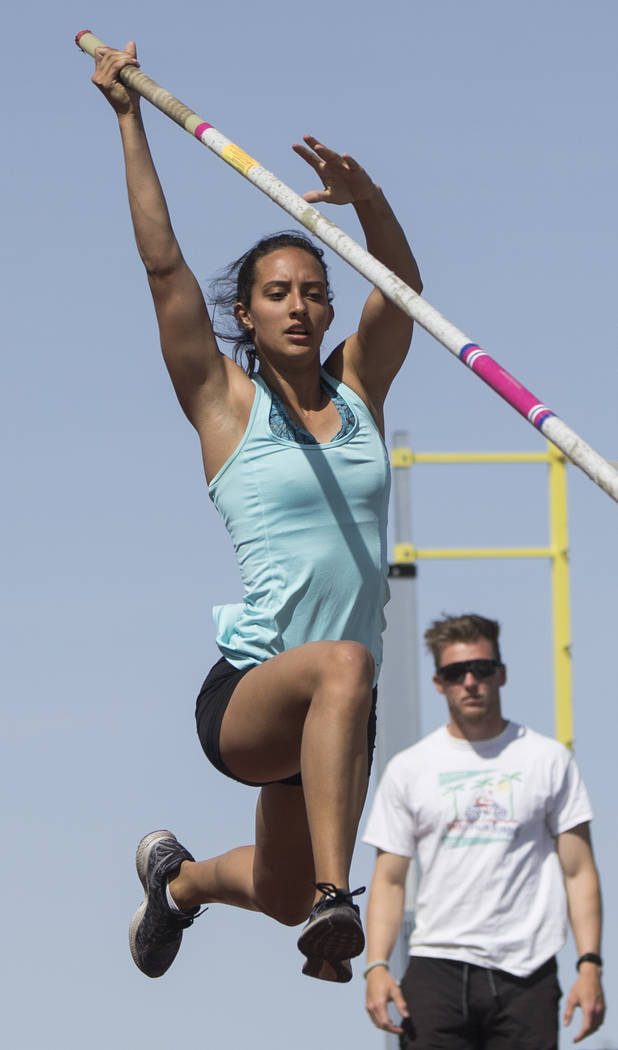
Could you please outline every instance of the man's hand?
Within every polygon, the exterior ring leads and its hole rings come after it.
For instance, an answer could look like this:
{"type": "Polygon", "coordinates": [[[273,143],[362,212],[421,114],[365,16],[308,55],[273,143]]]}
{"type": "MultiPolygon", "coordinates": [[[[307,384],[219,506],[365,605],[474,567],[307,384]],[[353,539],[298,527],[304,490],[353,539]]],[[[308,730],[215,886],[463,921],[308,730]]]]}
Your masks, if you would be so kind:
{"type": "Polygon", "coordinates": [[[601,972],[599,967],[594,963],[581,963],[579,975],[572,987],[567,1000],[564,1015],[564,1024],[568,1026],[572,1019],[575,1008],[579,1006],[582,1011],[582,1022],[581,1029],[572,1042],[578,1042],[596,1031],[603,1023],[605,1012],[605,1003],[600,976],[601,972]]]}
{"type": "Polygon", "coordinates": [[[372,1021],[376,1027],[396,1035],[402,1034],[403,1030],[401,1026],[394,1025],[389,1016],[387,1007],[389,1002],[393,1002],[399,1013],[404,1018],[408,1018],[409,1014],[406,1003],[399,986],[386,967],[379,966],[371,970],[367,976],[366,1001],[366,1007],[372,1021]]]}

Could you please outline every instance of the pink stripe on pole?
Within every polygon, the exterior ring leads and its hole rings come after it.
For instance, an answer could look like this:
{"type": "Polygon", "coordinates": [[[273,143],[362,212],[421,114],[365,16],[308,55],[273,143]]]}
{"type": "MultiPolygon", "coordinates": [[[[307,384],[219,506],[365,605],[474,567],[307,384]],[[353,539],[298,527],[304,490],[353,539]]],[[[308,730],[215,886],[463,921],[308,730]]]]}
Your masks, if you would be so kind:
{"type": "Polygon", "coordinates": [[[460,359],[478,375],[495,391],[539,430],[544,421],[554,414],[517,380],[499,365],[494,359],[475,344],[466,344],[459,352],[460,359]]]}
{"type": "Polygon", "coordinates": [[[194,136],[200,139],[202,134],[207,130],[213,126],[206,122],[201,122],[196,128],[194,132],[194,136]]]}

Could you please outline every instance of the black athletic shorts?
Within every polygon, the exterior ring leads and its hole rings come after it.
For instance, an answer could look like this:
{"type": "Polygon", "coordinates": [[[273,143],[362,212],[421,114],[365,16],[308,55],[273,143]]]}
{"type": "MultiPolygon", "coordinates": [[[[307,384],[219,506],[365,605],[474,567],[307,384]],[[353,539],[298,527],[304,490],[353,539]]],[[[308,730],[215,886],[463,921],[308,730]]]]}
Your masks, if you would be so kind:
{"type": "Polygon", "coordinates": [[[505,971],[449,960],[417,956],[411,956],[401,987],[411,1017],[403,1023],[404,1033],[400,1038],[400,1050],[533,1050],[556,1050],[558,1043],[558,1010],[561,991],[558,983],[556,961],[553,957],[528,977],[517,977],[505,971]]]}
{"type": "MultiPolygon", "coordinates": [[[[195,716],[199,740],[208,759],[220,772],[234,780],[252,786],[265,786],[247,781],[235,776],[226,766],[222,759],[219,746],[221,726],[225,712],[238,681],[252,668],[237,669],[222,656],[211,669],[204,682],[197,699],[195,716]]],[[[376,712],[377,688],[373,689],[373,700],[367,727],[368,749],[368,776],[371,769],[376,733],[376,712]]],[[[300,772],[279,782],[296,786],[301,784],[300,772]]]]}

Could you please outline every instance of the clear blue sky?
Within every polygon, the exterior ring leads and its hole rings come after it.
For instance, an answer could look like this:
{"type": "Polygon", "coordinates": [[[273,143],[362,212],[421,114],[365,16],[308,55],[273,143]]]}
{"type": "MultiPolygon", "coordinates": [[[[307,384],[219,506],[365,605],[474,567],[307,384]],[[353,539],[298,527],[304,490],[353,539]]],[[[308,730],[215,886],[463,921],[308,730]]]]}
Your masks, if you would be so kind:
{"type": "MultiPolygon", "coordinates": [[[[618,7],[612,0],[562,4],[340,0],[325,7],[288,3],[207,5],[130,1],[13,5],[4,44],[4,216],[2,236],[4,371],[2,386],[3,478],[2,769],[6,807],[3,895],[3,1041],[14,1050],[249,1045],[259,1050],[314,1050],[318,1046],[383,1047],[364,1014],[362,978],[340,988],[301,978],[295,934],[259,917],[214,907],[190,930],[176,964],[163,980],[150,982],[134,969],[126,944],[127,923],[141,896],[132,862],[141,834],[168,825],[200,857],[252,839],[253,792],[222,778],[206,763],[194,733],[193,704],[203,676],[216,657],[210,607],[239,597],[239,584],[229,542],[207,496],[196,438],[177,407],[159,356],[153,310],[132,241],[114,118],[89,81],[91,63],[73,44],[74,33],[86,27],[113,45],[135,37],[144,69],[301,193],[313,186],[313,175],[289,149],[306,131],[357,157],[385,189],[416,249],[429,301],[485,348],[608,459],[618,460],[616,418],[616,123],[618,7]]],[[[592,832],[605,889],[608,1021],[584,1046],[618,1047],[615,878],[618,857],[615,810],[617,506],[578,470],[569,469],[576,750],[597,814],[592,832]]],[[[422,563],[418,586],[419,630],[443,611],[477,610],[501,619],[509,680],[503,696],[506,713],[550,734],[553,730],[549,569],[544,563],[422,563]]],[[[189,261],[204,283],[259,235],[293,224],[273,204],[159,113],[145,115],[177,231],[189,261]]],[[[406,428],[416,450],[539,450],[545,442],[533,429],[422,331],[387,403],[387,433],[406,428]]],[[[543,545],[548,541],[544,467],[417,467],[413,484],[414,540],[420,545],[543,545]]],[[[336,317],[332,344],[354,328],[368,287],[333,257],[336,317]]],[[[419,648],[423,732],[443,720],[442,700],[431,689],[429,663],[419,648]]],[[[370,880],[373,853],[360,845],[354,863],[354,884],[370,880]]],[[[333,208],[328,214],[354,236],[361,236],[352,212],[333,208]]],[[[561,956],[562,985],[567,990],[573,977],[573,949],[561,956]]]]}

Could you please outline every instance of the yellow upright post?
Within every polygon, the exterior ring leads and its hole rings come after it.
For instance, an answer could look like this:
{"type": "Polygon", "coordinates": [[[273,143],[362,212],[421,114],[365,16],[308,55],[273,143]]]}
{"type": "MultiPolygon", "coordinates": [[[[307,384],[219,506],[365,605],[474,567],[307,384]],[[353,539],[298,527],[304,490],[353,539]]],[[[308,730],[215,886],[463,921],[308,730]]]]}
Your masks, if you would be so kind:
{"type": "Polygon", "coordinates": [[[570,748],[573,746],[572,694],[569,582],[566,463],[566,458],[552,443],[548,441],[549,469],[550,536],[552,574],[552,595],[554,630],[555,719],[557,739],[570,748]]]}
{"type": "Polygon", "coordinates": [[[400,538],[395,544],[394,561],[401,569],[410,567],[419,559],[504,558],[549,558],[551,563],[551,579],[553,622],[555,731],[557,739],[572,750],[574,741],[573,735],[570,619],[569,596],[569,561],[567,516],[566,457],[552,442],[547,441],[547,451],[534,453],[415,453],[400,440],[392,453],[392,467],[408,467],[413,463],[521,463],[548,462],[548,481],[550,542],[548,547],[419,548],[414,545],[406,531],[404,543],[400,538]]]}

